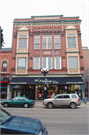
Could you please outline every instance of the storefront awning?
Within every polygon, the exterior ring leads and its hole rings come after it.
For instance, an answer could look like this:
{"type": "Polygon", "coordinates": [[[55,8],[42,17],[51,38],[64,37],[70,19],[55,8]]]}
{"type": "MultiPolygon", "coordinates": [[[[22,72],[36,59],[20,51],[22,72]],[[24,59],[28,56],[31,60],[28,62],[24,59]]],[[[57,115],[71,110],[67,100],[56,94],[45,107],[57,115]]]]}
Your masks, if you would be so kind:
{"type": "Polygon", "coordinates": [[[49,84],[67,84],[65,85],[70,84],[78,84],[76,85],[80,84],[78,85],[83,84],[84,84],[82,77],[46,77],[46,79],[43,78],[45,77],[13,77],[10,82],[10,84],[32,84],[33,85],[38,84],[42,85],[40,84],[46,84],[44,83],[49,84]]]}

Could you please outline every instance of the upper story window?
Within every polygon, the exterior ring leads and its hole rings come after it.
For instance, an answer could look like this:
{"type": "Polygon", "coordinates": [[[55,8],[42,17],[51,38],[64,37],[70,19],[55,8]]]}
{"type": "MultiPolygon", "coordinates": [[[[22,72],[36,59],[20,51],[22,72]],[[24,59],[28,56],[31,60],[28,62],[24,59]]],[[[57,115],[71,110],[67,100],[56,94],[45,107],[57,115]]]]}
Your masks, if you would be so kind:
{"type": "Polygon", "coordinates": [[[34,38],[34,49],[40,49],[40,35],[35,35],[34,38]]]}
{"type": "Polygon", "coordinates": [[[21,57],[18,58],[17,69],[26,69],[26,58],[24,56],[23,58],[21,57]]]}
{"type": "Polygon", "coordinates": [[[36,31],[36,29],[33,30],[36,31]]]}
{"type": "Polygon", "coordinates": [[[3,61],[2,66],[2,72],[7,72],[7,61],[3,61]]]}
{"type": "Polygon", "coordinates": [[[40,29],[37,30],[40,31],[40,29]]]}
{"type": "Polygon", "coordinates": [[[67,34],[68,47],[69,48],[76,48],[76,34],[67,34]]]}
{"type": "Polygon", "coordinates": [[[52,44],[52,40],[51,35],[43,35],[43,49],[51,49],[52,44]]]}
{"type": "Polygon", "coordinates": [[[50,69],[52,69],[52,58],[48,57],[50,58],[43,58],[43,68],[50,69]]]}
{"type": "Polygon", "coordinates": [[[54,35],[54,43],[55,49],[60,49],[60,36],[58,35],[54,35]]]}
{"type": "Polygon", "coordinates": [[[34,69],[40,69],[40,58],[39,57],[35,57],[34,60],[34,69]]]}
{"type": "Polygon", "coordinates": [[[27,49],[27,35],[19,35],[19,44],[18,49],[27,49]]]}
{"type": "Polygon", "coordinates": [[[69,69],[78,69],[78,57],[74,56],[76,57],[70,57],[68,58],[69,62],[69,69]]]}
{"type": "Polygon", "coordinates": [[[55,57],[55,69],[61,69],[61,58],[59,57],[55,57]]]}

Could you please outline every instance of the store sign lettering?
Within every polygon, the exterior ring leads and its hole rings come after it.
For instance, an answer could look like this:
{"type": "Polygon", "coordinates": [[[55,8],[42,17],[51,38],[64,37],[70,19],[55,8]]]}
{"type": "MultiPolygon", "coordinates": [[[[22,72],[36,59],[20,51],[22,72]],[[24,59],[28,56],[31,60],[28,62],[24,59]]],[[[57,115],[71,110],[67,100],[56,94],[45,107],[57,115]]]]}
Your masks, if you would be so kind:
{"type": "Polygon", "coordinates": [[[47,83],[51,83],[56,84],[54,83],[58,84],[58,81],[54,80],[50,80],[46,79],[45,80],[38,78],[39,79],[35,79],[34,82],[45,83],[43,82],[47,83]]]}

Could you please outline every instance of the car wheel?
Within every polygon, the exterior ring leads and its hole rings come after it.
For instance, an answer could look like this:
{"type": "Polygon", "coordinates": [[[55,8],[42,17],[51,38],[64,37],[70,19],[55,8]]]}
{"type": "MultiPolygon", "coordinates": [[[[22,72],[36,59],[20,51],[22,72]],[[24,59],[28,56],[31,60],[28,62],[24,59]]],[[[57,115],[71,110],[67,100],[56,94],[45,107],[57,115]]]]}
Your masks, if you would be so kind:
{"type": "Polygon", "coordinates": [[[24,106],[24,108],[28,108],[29,104],[28,106],[28,103],[25,103],[24,106]]]}
{"type": "Polygon", "coordinates": [[[9,106],[8,103],[4,103],[4,107],[8,107],[9,106]]]}
{"type": "Polygon", "coordinates": [[[53,108],[53,103],[48,103],[47,106],[50,110],[51,109],[53,108]]]}
{"type": "Polygon", "coordinates": [[[75,109],[76,107],[76,105],[73,101],[71,104],[70,102],[70,107],[71,109],[75,109]]]}

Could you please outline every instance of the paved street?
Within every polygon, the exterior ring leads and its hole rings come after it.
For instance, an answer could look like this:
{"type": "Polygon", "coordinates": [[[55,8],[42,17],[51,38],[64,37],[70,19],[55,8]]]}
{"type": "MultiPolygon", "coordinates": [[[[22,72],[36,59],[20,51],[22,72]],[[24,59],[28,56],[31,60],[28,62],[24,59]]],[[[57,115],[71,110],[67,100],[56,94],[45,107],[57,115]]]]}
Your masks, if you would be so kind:
{"type": "Polygon", "coordinates": [[[67,107],[58,108],[48,109],[44,106],[42,105],[42,101],[37,101],[34,107],[27,108],[17,107],[10,107],[6,108],[2,107],[3,108],[9,112],[13,115],[17,115],[22,116],[34,118],[41,120],[41,121],[48,131],[48,135],[89,135],[89,129],[88,131],[89,123],[89,103],[87,104],[82,103],[82,105],[81,106],[76,108],[77,109],[71,109],[67,107]]]}

